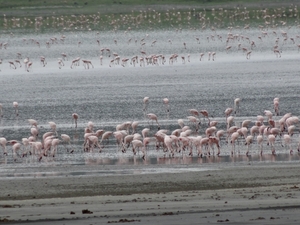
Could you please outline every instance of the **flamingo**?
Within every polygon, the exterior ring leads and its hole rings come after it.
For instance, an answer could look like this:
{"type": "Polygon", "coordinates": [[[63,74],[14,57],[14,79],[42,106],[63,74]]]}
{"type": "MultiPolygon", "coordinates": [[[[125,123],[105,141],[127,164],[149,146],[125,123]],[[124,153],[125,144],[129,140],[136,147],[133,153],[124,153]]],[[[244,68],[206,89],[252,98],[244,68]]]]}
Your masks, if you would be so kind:
{"type": "Polygon", "coordinates": [[[193,124],[194,124],[196,132],[198,132],[199,127],[201,123],[199,122],[201,121],[197,121],[199,120],[195,117],[193,116],[189,116],[187,117],[189,121],[193,124]]]}
{"type": "Polygon", "coordinates": [[[271,147],[272,154],[276,155],[275,154],[275,135],[271,134],[269,134],[268,137],[268,142],[271,147]]]}
{"type": "Polygon", "coordinates": [[[293,152],[291,145],[291,140],[292,142],[291,137],[289,134],[284,134],[283,138],[285,146],[287,146],[289,149],[291,155],[293,152]]]}
{"type": "Polygon", "coordinates": [[[3,154],[6,155],[7,155],[7,153],[6,146],[7,142],[6,138],[2,137],[0,137],[0,145],[2,146],[3,150],[3,154]]]}
{"type": "Polygon", "coordinates": [[[18,141],[14,140],[9,141],[6,143],[10,143],[12,146],[13,154],[13,158],[15,162],[17,160],[17,156],[21,157],[18,152],[20,150],[21,146],[21,145],[18,141]]]}
{"type": "Polygon", "coordinates": [[[232,148],[231,155],[233,155],[235,151],[235,142],[238,138],[239,137],[239,133],[237,132],[235,132],[231,134],[231,140],[232,148]]]}
{"type": "Polygon", "coordinates": [[[79,117],[77,113],[73,113],[72,116],[73,121],[74,119],[75,125],[75,130],[77,127],[77,121],[79,117]]]}
{"type": "Polygon", "coordinates": [[[107,131],[103,133],[100,143],[103,143],[104,140],[107,140],[107,145],[109,143],[109,139],[113,134],[113,132],[109,131],[107,131]]]}
{"type": "Polygon", "coordinates": [[[260,147],[260,155],[262,155],[263,151],[263,140],[264,140],[262,135],[260,133],[257,137],[257,143],[260,147]]]}
{"type": "Polygon", "coordinates": [[[164,98],[163,100],[164,106],[165,104],[165,109],[167,113],[167,118],[169,119],[170,110],[169,103],[169,99],[168,98],[164,98]]]}
{"type": "Polygon", "coordinates": [[[54,157],[55,157],[56,152],[57,154],[58,144],[62,141],[56,138],[53,138],[51,144],[52,149],[51,152],[51,156],[54,157]]]}
{"type": "Polygon", "coordinates": [[[132,140],[132,148],[134,155],[136,154],[137,150],[139,150],[141,147],[142,149],[143,154],[142,159],[145,160],[146,151],[145,153],[143,142],[139,140],[132,140]]]}
{"type": "MultiPolygon", "coordinates": [[[[69,135],[65,134],[61,134],[61,136],[63,144],[66,143],[70,145],[71,147],[71,139],[69,135]]],[[[71,153],[75,152],[74,151],[74,149],[73,149],[69,152],[71,153]]],[[[70,151],[69,150],[66,146],[67,152],[68,152],[70,151]]]]}
{"type": "Polygon", "coordinates": [[[57,134],[56,127],[56,123],[51,121],[52,122],[48,122],[52,131],[55,132],[56,136],[57,134]]]}
{"type": "Polygon", "coordinates": [[[134,121],[130,124],[132,128],[132,134],[136,133],[137,128],[139,124],[139,122],[138,121],[134,121]]]}
{"type": "Polygon", "coordinates": [[[157,116],[154,114],[153,113],[149,113],[148,115],[147,113],[148,120],[149,118],[148,122],[148,124],[150,120],[155,121],[156,121],[156,122],[158,126],[158,130],[160,130],[160,126],[158,122],[157,116]]]}
{"type": "Polygon", "coordinates": [[[148,111],[149,99],[149,97],[144,97],[143,101],[144,105],[143,110],[145,118],[148,111]]]}
{"type": "Polygon", "coordinates": [[[18,102],[13,102],[13,106],[15,110],[15,115],[18,116],[19,114],[18,107],[18,105],[19,107],[18,102]]]}
{"type": "Polygon", "coordinates": [[[240,98],[236,98],[234,101],[234,114],[236,115],[240,113],[239,107],[240,103],[240,98]]]}
{"type": "Polygon", "coordinates": [[[210,122],[208,111],[206,110],[201,110],[200,113],[205,117],[203,118],[207,118],[208,122],[208,127],[210,122]]]}
{"type": "Polygon", "coordinates": [[[31,127],[33,127],[37,128],[38,123],[37,122],[36,120],[32,119],[28,119],[29,124],[30,122],[31,127]]]}
{"type": "Polygon", "coordinates": [[[249,151],[250,145],[253,141],[253,137],[254,136],[250,135],[246,137],[245,140],[245,145],[247,145],[247,149],[246,156],[250,155],[249,154],[249,151]]]}
{"type": "Polygon", "coordinates": [[[279,98],[274,98],[273,102],[274,106],[274,111],[277,117],[279,114],[279,98]]]}

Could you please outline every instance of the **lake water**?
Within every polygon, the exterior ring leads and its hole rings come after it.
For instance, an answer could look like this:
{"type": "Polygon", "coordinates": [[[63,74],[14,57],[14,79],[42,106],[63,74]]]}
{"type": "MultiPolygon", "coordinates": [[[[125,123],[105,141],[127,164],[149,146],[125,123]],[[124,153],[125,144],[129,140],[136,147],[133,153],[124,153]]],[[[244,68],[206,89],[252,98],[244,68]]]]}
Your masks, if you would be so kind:
{"type": "MultiPolygon", "coordinates": [[[[300,53],[297,46],[299,29],[295,27],[287,27],[267,30],[268,35],[259,39],[263,32],[258,29],[246,30],[242,29],[224,30],[187,30],[177,31],[173,30],[113,32],[107,31],[70,32],[64,33],[30,34],[16,33],[12,36],[7,34],[1,35],[0,42],[8,42],[7,49],[1,48],[2,61],[0,76],[0,102],[3,108],[3,116],[0,123],[0,137],[4,137],[8,140],[19,140],[30,135],[30,126],[27,119],[38,120],[39,136],[50,130],[49,121],[56,122],[58,134],[68,134],[72,140],[73,154],[68,153],[63,145],[59,145],[58,153],[55,158],[44,156],[40,163],[35,155],[13,160],[11,146],[8,146],[8,156],[0,155],[0,165],[1,177],[18,177],[34,176],[37,171],[42,171],[43,176],[84,175],[96,165],[97,171],[92,174],[112,175],[120,172],[129,174],[134,173],[136,164],[141,173],[166,172],[180,172],[187,164],[189,170],[215,169],[218,164],[236,165],[237,164],[281,162],[300,163],[297,151],[299,125],[292,139],[293,156],[289,154],[289,148],[281,146],[281,140],[277,140],[275,147],[277,155],[272,157],[270,148],[265,141],[263,157],[258,154],[259,148],[255,142],[251,145],[250,157],[244,156],[247,148],[242,142],[235,148],[241,152],[232,157],[230,155],[231,146],[225,143],[225,137],[221,141],[221,155],[201,158],[188,156],[188,152],[176,153],[174,158],[165,155],[161,149],[157,152],[153,142],[147,152],[146,160],[141,159],[141,153],[134,157],[130,148],[125,154],[118,150],[115,139],[111,138],[100,154],[97,149],[92,153],[83,153],[83,141],[84,129],[89,121],[93,121],[95,130],[115,131],[117,125],[127,121],[139,121],[138,132],[146,127],[150,128],[150,137],[157,131],[157,126],[145,119],[143,109],[143,97],[149,97],[148,113],[153,113],[157,115],[161,128],[172,131],[179,128],[177,119],[183,119],[186,125],[192,126],[187,119],[188,109],[207,110],[214,120],[218,121],[217,129],[226,129],[224,112],[226,108],[233,107],[234,98],[240,98],[240,114],[234,118],[237,125],[247,118],[254,122],[257,115],[263,115],[264,110],[273,110],[273,98],[280,97],[280,116],[274,116],[275,121],[288,112],[298,117],[300,107],[299,70],[300,53]],[[166,63],[158,65],[134,66],[128,62],[126,66],[116,65],[108,66],[115,52],[122,58],[130,58],[136,55],[142,56],[141,51],[145,51],[147,55],[162,54],[166,57],[166,63]],[[26,56],[33,62],[32,68],[28,73],[23,66],[13,70],[7,61],[15,61],[18,52],[22,54],[21,63],[26,56]],[[71,70],[71,60],[78,58],[91,60],[95,68],[85,69],[82,64],[71,70]],[[249,60],[239,46],[251,49],[250,43],[245,37],[256,42],[249,60]],[[68,56],[68,60],[64,61],[65,66],[59,69],[57,60],[64,51],[68,56]],[[272,50],[278,37],[281,57],[277,57],[272,50]],[[75,112],[79,115],[78,128],[74,128],[71,115],[75,112]],[[286,30],[289,37],[295,37],[295,44],[289,39],[285,42],[280,30],[286,30]],[[167,116],[162,99],[169,98],[170,112],[167,116]],[[19,116],[14,115],[13,101],[19,102],[19,116]],[[175,53],[179,55],[177,61],[169,65],[169,57],[175,53]],[[45,43],[54,37],[58,39],[48,49],[45,43]],[[227,36],[230,32],[238,37],[226,43],[227,36]],[[216,52],[215,60],[208,60],[208,52],[216,52]],[[40,62],[40,55],[46,58],[47,64],[44,68],[40,62]],[[102,48],[109,48],[111,52],[100,53],[102,48]],[[63,173],[65,165],[70,165],[70,169],[63,173]],[[59,40],[62,34],[66,36],[64,42],[59,40]],[[107,170],[102,170],[101,165],[109,166],[107,170]],[[143,165],[151,165],[151,169],[143,168],[143,165]],[[200,62],[200,52],[205,54],[200,62]],[[99,63],[102,54],[104,64],[99,63]],[[186,62],[182,62],[181,56],[185,56],[186,62]],[[232,46],[227,52],[225,46],[232,46]],[[40,42],[40,48],[35,42],[40,42]],[[157,42],[151,47],[153,41],[157,42]],[[196,37],[200,40],[198,44],[196,37]]],[[[202,123],[198,134],[203,135],[206,128],[202,118],[202,123]]]]}

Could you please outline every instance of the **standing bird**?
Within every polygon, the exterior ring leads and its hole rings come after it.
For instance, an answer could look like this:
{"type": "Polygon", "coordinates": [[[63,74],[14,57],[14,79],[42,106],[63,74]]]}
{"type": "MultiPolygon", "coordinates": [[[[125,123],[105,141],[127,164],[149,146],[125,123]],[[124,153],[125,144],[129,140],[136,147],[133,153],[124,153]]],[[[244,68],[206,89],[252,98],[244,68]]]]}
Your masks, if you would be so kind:
{"type": "Polygon", "coordinates": [[[6,155],[7,155],[7,153],[6,146],[7,142],[6,138],[2,137],[0,139],[0,146],[2,146],[3,150],[3,154],[6,155]]]}
{"type": "Polygon", "coordinates": [[[201,110],[200,113],[205,117],[203,118],[207,118],[208,122],[208,126],[209,128],[210,122],[209,115],[207,110],[201,110]]]}
{"type": "Polygon", "coordinates": [[[169,103],[169,99],[168,98],[164,98],[163,100],[164,106],[165,104],[165,109],[167,113],[167,118],[169,119],[170,110],[169,103]]]}
{"type": "Polygon", "coordinates": [[[238,138],[239,137],[239,133],[237,132],[235,132],[231,134],[231,141],[230,141],[232,145],[231,156],[232,154],[232,157],[235,152],[235,142],[238,138]]]}
{"type": "MultiPolygon", "coordinates": [[[[65,134],[61,134],[61,136],[63,144],[66,143],[70,145],[72,147],[71,143],[71,139],[69,135],[65,134]]],[[[74,149],[73,149],[69,152],[72,153],[74,152],[74,149]]],[[[69,149],[64,145],[67,150],[68,153],[69,151],[69,149]]]]}
{"type": "Polygon", "coordinates": [[[51,154],[52,157],[55,157],[56,152],[57,154],[58,144],[62,141],[56,138],[54,138],[53,140],[52,138],[51,147],[52,147],[51,154]]]}
{"type": "Polygon", "coordinates": [[[149,99],[149,97],[144,97],[143,102],[144,104],[143,108],[144,116],[145,118],[148,111],[149,99]]]}
{"type": "Polygon", "coordinates": [[[132,140],[132,149],[135,156],[138,149],[138,152],[141,147],[142,149],[143,154],[142,159],[145,160],[145,155],[146,151],[145,153],[143,142],[139,140],[132,140]]]}
{"type": "Polygon", "coordinates": [[[273,102],[274,106],[275,115],[278,116],[279,114],[279,98],[274,98],[273,102]]]}
{"type": "Polygon", "coordinates": [[[75,130],[77,127],[77,121],[79,117],[77,113],[73,113],[72,116],[73,120],[72,118],[72,122],[74,119],[75,125],[75,130]]]}
{"type": "Polygon", "coordinates": [[[56,124],[57,123],[52,122],[48,122],[52,131],[55,132],[55,133],[57,137],[56,124]]]}
{"type": "Polygon", "coordinates": [[[158,126],[158,130],[160,130],[160,126],[158,122],[157,116],[154,114],[153,113],[149,113],[148,115],[147,113],[148,120],[149,118],[148,122],[148,124],[150,120],[155,121],[156,121],[156,122],[158,126]]]}
{"type": "Polygon", "coordinates": [[[260,155],[262,155],[263,151],[263,140],[264,140],[262,135],[260,133],[257,137],[257,143],[260,147],[260,155]]]}
{"type": "Polygon", "coordinates": [[[36,120],[32,119],[28,119],[29,124],[30,122],[31,127],[33,127],[37,128],[38,123],[37,122],[36,120]]]}
{"type": "Polygon", "coordinates": [[[245,145],[247,145],[247,149],[246,156],[250,155],[249,154],[249,151],[250,145],[253,141],[253,136],[252,135],[248,135],[245,139],[246,143],[245,141],[245,145]]]}
{"type": "Polygon", "coordinates": [[[230,116],[233,111],[233,108],[227,108],[224,113],[225,113],[226,120],[229,116],[230,116]]]}
{"type": "Polygon", "coordinates": [[[19,114],[18,109],[18,102],[13,102],[13,108],[14,106],[16,116],[20,115],[19,114]]]}
{"type": "Polygon", "coordinates": [[[268,142],[271,147],[272,154],[275,155],[275,138],[276,138],[273,134],[269,134],[267,140],[268,138],[268,142]]]}
{"type": "Polygon", "coordinates": [[[240,104],[240,98],[236,98],[234,101],[234,114],[237,115],[238,114],[239,116],[240,112],[239,106],[240,104]]]}
{"type": "Polygon", "coordinates": [[[17,156],[21,157],[20,156],[18,152],[20,150],[21,146],[21,145],[18,141],[12,140],[13,141],[8,141],[8,144],[9,142],[12,146],[13,154],[13,158],[15,162],[17,160],[17,156]]]}

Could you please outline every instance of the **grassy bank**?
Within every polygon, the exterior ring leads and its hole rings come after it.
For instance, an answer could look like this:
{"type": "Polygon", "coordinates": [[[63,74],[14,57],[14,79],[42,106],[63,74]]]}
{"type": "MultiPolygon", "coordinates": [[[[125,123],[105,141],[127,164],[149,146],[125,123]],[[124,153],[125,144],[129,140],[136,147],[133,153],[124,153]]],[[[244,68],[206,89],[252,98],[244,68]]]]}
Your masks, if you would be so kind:
{"type": "Polygon", "coordinates": [[[222,28],[238,26],[243,27],[251,24],[263,26],[294,25],[299,16],[297,5],[299,1],[291,0],[282,1],[266,0],[193,0],[154,0],[104,0],[100,1],[96,0],[21,0],[8,1],[0,0],[0,15],[5,15],[0,17],[0,27],[4,32],[20,30],[28,30],[45,31],[50,29],[59,31],[78,30],[116,30],[145,29],[186,28],[191,29],[222,28]],[[265,15],[269,16],[276,15],[272,18],[266,18],[265,15]]]}

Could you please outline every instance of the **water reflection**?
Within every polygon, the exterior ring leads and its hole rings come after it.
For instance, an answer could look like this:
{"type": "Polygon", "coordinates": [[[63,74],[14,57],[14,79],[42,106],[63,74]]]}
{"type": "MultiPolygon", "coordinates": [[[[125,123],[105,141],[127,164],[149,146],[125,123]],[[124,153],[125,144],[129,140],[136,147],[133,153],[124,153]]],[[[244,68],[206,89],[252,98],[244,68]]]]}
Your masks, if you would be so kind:
{"type": "Polygon", "coordinates": [[[98,154],[86,154],[84,158],[75,162],[71,159],[66,159],[62,162],[50,157],[41,163],[34,161],[32,157],[25,158],[23,163],[13,163],[6,157],[0,159],[0,179],[13,179],[35,177],[33,178],[72,176],[107,176],[125,174],[142,174],[165,173],[178,173],[192,171],[200,171],[217,169],[221,166],[252,165],[254,166],[260,164],[267,165],[271,163],[292,162],[300,161],[300,154],[282,154],[274,155],[270,154],[245,156],[246,155],[236,155],[232,156],[228,155],[217,157],[219,156],[207,156],[202,158],[198,157],[189,157],[185,156],[177,157],[146,157],[145,161],[140,156],[129,157],[123,156],[111,158],[109,157],[102,157],[98,154]]]}
{"type": "MultiPolygon", "coordinates": [[[[261,155],[259,154],[247,156],[243,154],[238,154],[233,156],[229,155],[214,156],[194,157],[186,156],[186,155],[174,157],[167,157],[159,155],[155,157],[151,156],[146,157],[144,161],[140,156],[135,156],[121,155],[112,157],[111,155],[104,157],[100,154],[96,153],[85,153],[80,156],[77,154],[60,154],[58,158],[48,157],[44,157],[42,162],[38,162],[37,158],[32,156],[22,158],[22,162],[15,162],[9,157],[0,157],[0,165],[9,165],[13,165],[17,167],[23,165],[35,165],[40,166],[55,165],[59,166],[64,165],[86,165],[90,166],[95,165],[141,165],[182,165],[205,164],[211,164],[234,163],[244,162],[248,163],[255,162],[279,162],[300,161],[300,153],[294,154],[284,154],[284,153],[275,155],[271,154],[265,154],[261,155]]],[[[1,166],[0,167],[1,172],[1,166]]]]}

